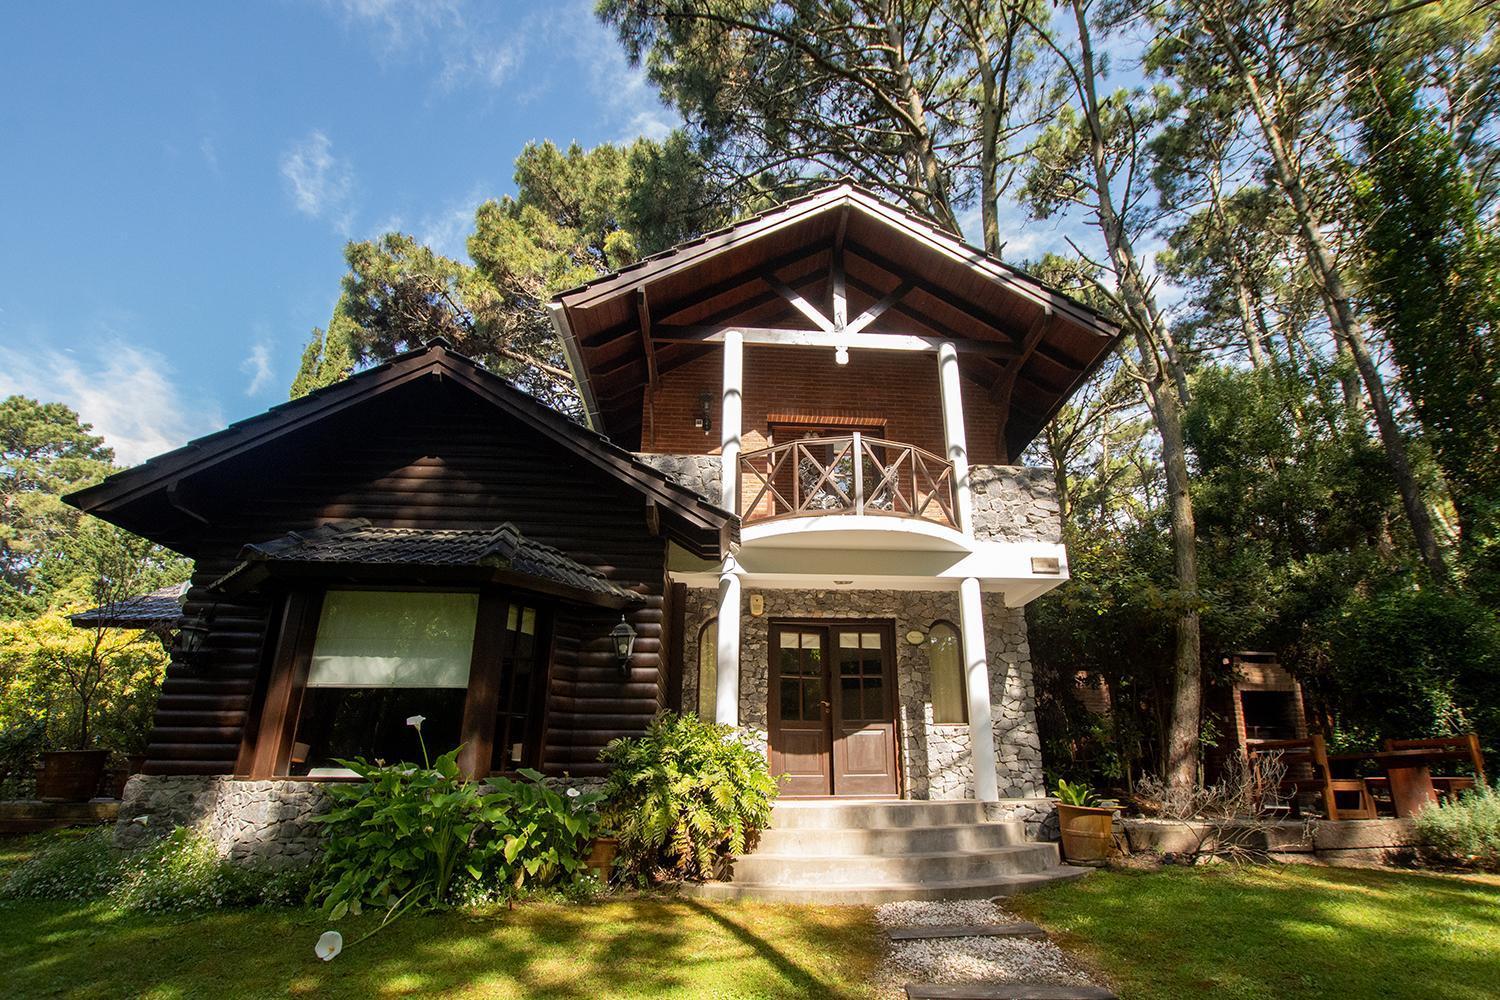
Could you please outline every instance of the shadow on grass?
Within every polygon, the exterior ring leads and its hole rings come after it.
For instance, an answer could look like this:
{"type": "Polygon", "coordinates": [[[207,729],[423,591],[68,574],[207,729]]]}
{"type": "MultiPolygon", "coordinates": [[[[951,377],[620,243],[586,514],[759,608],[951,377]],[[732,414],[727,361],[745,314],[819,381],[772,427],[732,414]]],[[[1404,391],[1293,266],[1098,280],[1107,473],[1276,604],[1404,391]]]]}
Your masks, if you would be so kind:
{"type": "Polygon", "coordinates": [[[1055,931],[1062,944],[1079,949],[1118,984],[1122,998],[1202,996],[1271,1000],[1336,996],[1422,999],[1492,997],[1500,966],[1500,890],[1491,885],[1430,875],[1292,866],[1247,867],[1225,866],[1146,873],[1101,872],[1078,884],[1045,890],[1017,901],[1018,909],[1055,931]]]}
{"type": "MultiPolygon", "coordinates": [[[[535,904],[478,915],[462,913],[406,917],[326,965],[312,956],[312,943],[328,925],[315,914],[293,910],[222,912],[185,916],[123,915],[101,906],[32,902],[0,905],[0,961],[9,995],[35,997],[216,997],[306,996],[367,998],[392,996],[531,997],[576,1000],[600,997],[701,997],[857,996],[865,993],[880,952],[866,914],[791,907],[738,908],[672,900],[640,899],[568,906],[535,904]]],[[[337,926],[350,942],[374,925],[374,917],[344,920],[337,926]]]]}

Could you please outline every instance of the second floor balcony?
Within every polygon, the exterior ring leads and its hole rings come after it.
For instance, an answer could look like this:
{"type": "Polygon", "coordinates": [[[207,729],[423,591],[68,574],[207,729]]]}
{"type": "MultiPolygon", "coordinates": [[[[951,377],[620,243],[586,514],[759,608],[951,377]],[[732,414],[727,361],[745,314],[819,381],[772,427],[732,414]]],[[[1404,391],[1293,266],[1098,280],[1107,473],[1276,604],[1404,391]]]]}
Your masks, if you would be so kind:
{"type": "Polygon", "coordinates": [[[942,457],[916,446],[854,432],[848,435],[806,437],[742,454],[739,459],[739,492],[743,522],[748,525],[784,518],[832,515],[864,515],[920,519],[951,528],[955,526],[953,466],[942,457]]]}

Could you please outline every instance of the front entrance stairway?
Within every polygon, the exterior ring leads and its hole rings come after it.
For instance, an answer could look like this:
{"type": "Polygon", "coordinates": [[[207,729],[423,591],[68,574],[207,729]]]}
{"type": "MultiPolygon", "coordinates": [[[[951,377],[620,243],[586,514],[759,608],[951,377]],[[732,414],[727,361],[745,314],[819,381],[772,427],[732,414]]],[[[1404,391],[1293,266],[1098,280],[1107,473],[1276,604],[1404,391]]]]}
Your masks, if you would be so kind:
{"type": "Polygon", "coordinates": [[[776,803],[770,828],[763,831],[756,850],[734,861],[731,881],[686,885],[685,891],[701,898],[813,903],[875,904],[899,900],[986,898],[1009,895],[1088,871],[1061,865],[1057,844],[1028,841],[1021,822],[987,822],[983,805],[972,801],[911,801],[789,800],[776,803]]]}

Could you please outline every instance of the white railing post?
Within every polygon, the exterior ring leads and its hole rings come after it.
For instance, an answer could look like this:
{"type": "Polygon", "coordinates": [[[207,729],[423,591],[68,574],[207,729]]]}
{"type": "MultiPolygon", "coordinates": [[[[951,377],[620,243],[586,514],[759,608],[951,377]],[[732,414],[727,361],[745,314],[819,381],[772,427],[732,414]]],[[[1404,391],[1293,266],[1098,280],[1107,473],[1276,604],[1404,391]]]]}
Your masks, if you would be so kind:
{"type": "Polygon", "coordinates": [[[721,410],[721,474],[722,506],[731,513],[741,514],[741,499],[739,492],[739,461],[742,437],[743,333],[731,329],[724,332],[721,410]]]}
{"type": "Polygon", "coordinates": [[[947,457],[953,468],[953,493],[957,527],[966,534],[972,534],[972,505],[961,387],[957,350],[953,342],[945,341],[940,346],[938,352],[939,379],[947,457]]]}

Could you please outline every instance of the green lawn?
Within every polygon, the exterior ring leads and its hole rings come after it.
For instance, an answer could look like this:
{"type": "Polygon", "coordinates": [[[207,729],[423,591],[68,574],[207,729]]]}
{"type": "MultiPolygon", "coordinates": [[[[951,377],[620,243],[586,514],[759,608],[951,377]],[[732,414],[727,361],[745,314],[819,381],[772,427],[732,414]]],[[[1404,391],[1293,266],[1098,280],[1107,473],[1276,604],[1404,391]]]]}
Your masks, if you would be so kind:
{"type": "MultiPolygon", "coordinates": [[[[290,911],[223,912],[187,917],[124,916],[101,907],[33,902],[0,906],[0,967],[6,996],[189,998],[300,996],[368,998],[398,996],[583,998],[616,997],[867,997],[882,946],[867,909],[702,904],[694,901],[641,899],[578,905],[532,904],[484,915],[408,916],[327,964],[315,959],[312,946],[328,925],[314,914],[290,911]]],[[[338,926],[349,942],[370,924],[348,918],[338,926]]]]}
{"type": "Polygon", "coordinates": [[[1494,998],[1500,990],[1500,880],[1291,865],[1285,866],[1169,868],[1157,873],[1102,870],[1083,880],[1017,898],[1014,906],[1108,976],[1123,1000],[1214,997],[1241,1000],[1295,1000],[1330,997],[1435,1000],[1494,998]]]}

